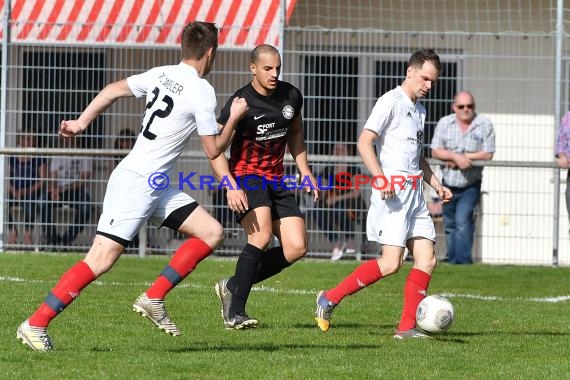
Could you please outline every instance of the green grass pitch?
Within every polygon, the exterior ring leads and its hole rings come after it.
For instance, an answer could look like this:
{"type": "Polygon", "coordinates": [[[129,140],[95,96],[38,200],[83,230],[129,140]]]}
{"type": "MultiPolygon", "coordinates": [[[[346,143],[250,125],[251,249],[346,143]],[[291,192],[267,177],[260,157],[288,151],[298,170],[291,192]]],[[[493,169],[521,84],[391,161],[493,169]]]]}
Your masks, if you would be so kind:
{"type": "Polygon", "coordinates": [[[161,332],[131,309],[132,302],[155,278],[169,258],[153,256],[142,259],[135,256],[123,256],[113,269],[87,288],[49,327],[56,351],[49,353],[32,352],[14,338],[18,324],[34,310],[64,271],[83,256],[68,254],[0,254],[0,296],[2,308],[0,315],[0,374],[7,379],[307,379],[550,379],[569,378],[570,367],[570,268],[472,265],[464,266],[438,265],[428,293],[448,295],[455,307],[456,319],[450,330],[434,339],[397,341],[392,337],[401,309],[403,283],[410,267],[408,262],[397,275],[386,278],[346,299],[334,312],[329,332],[323,334],[314,324],[315,295],[318,290],[333,286],[359,264],[353,261],[332,262],[321,260],[303,260],[279,275],[255,287],[250,298],[247,311],[261,322],[255,330],[233,331],[223,329],[218,302],[212,287],[218,279],[233,274],[235,259],[208,258],[166,298],[166,303],[171,317],[183,334],[175,338],[161,332]]]}

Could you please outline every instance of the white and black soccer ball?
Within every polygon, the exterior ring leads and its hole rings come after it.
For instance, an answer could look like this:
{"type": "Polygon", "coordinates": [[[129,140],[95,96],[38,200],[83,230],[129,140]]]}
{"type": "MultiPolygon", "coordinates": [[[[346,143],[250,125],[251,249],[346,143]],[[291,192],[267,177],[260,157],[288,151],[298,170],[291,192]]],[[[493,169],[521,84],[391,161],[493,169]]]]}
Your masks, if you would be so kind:
{"type": "Polygon", "coordinates": [[[424,298],[419,305],[416,312],[416,320],[419,327],[426,332],[435,333],[440,333],[449,329],[455,317],[454,308],[450,301],[444,297],[436,295],[432,295],[424,298]]]}

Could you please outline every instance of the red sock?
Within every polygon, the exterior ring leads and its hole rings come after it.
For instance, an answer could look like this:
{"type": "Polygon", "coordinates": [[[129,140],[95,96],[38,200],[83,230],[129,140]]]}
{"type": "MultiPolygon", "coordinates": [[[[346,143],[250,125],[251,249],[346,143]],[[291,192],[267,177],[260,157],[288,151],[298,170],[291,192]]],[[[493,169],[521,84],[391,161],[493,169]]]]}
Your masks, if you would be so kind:
{"type": "Polygon", "coordinates": [[[398,329],[404,331],[414,328],[416,324],[416,311],[419,304],[423,298],[425,298],[431,277],[431,275],[418,269],[412,268],[406,280],[404,288],[404,302],[402,314],[398,329]]]}
{"type": "Polygon", "coordinates": [[[363,263],[358,267],[334,288],[326,292],[326,298],[336,304],[340,303],[343,298],[349,295],[351,295],[372,284],[381,279],[382,275],[376,259],[372,259],[363,263]]]}
{"type": "Polygon", "coordinates": [[[212,249],[203,241],[197,238],[190,238],[180,246],[173,256],[170,262],[163,270],[151,287],[145,292],[149,298],[164,299],[167,293],[192,272],[198,264],[201,261],[212,253],[212,249]]]}
{"type": "Polygon", "coordinates": [[[46,298],[33,315],[29,319],[30,326],[43,327],[47,327],[51,320],[67,307],[80,293],[82,289],[96,279],[95,275],[91,269],[84,261],[80,261],[63,274],[58,282],[46,298]]]}

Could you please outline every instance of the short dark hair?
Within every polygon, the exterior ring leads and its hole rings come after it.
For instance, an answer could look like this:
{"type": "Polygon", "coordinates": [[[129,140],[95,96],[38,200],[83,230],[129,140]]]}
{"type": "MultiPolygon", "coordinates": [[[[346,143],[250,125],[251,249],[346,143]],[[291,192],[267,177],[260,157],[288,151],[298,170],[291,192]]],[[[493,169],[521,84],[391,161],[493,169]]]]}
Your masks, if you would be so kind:
{"type": "Polygon", "coordinates": [[[412,66],[417,68],[421,68],[426,61],[430,61],[438,71],[438,75],[442,73],[443,67],[441,63],[440,58],[433,49],[429,48],[425,48],[417,51],[411,55],[408,63],[408,67],[412,66]]]}
{"type": "Polygon", "coordinates": [[[193,21],[186,25],[183,30],[181,37],[182,59],[200,59],[207,53],[208,49],[213,47],[214,51],[217,50],[218,44],[218,30],[214,23],[197,21],[193,21]]]}
{"type": "Polygon", "coordinates": [[[278,49],[271,45],[267,44],[263,44],[256,46],[252,51],[250,57],[250,61],[251,63],[255,63],[258,61],[259,57],[262,53],[268,53],[273,54],[280,55],[278,49]]]}

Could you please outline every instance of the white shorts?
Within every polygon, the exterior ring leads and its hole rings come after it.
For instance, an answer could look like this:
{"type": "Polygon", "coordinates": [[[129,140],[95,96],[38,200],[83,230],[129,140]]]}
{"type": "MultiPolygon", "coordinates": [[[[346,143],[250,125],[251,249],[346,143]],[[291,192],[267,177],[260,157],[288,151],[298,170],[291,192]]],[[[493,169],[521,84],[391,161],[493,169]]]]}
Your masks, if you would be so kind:
{"type": "Polygon", "coordinates": [[[379,190],[373,189],[371,197],[371,205],[368,212],[367,219],[367,234],[368,240],[377,242],[384,245],[389,245],[405,247],[408,240],[415,237],[423,237],[435,242],[435,231],[432,219],[427,209],[422,190],[422,179],[415,179],[416,183],[415,190],[413,184],[414,179],[408,179],[405,183],[403,189],[397,188],[395,197],[387,200],[382,200],[379,190]]]}
{"type": "Polygon", "coordinates": [[[130,242],[139,231],[149,220],[153,223],[160,226],[173,211],[197,201],[190,196],[177,188],[176,186],[170,185],[163,190],[155,190],[149,185],[148,178],[125,169],[117,168],[112,173],[108,182],[103,204],[103,210],[98,223],[97,232],[114,236],[130,242]]]}

